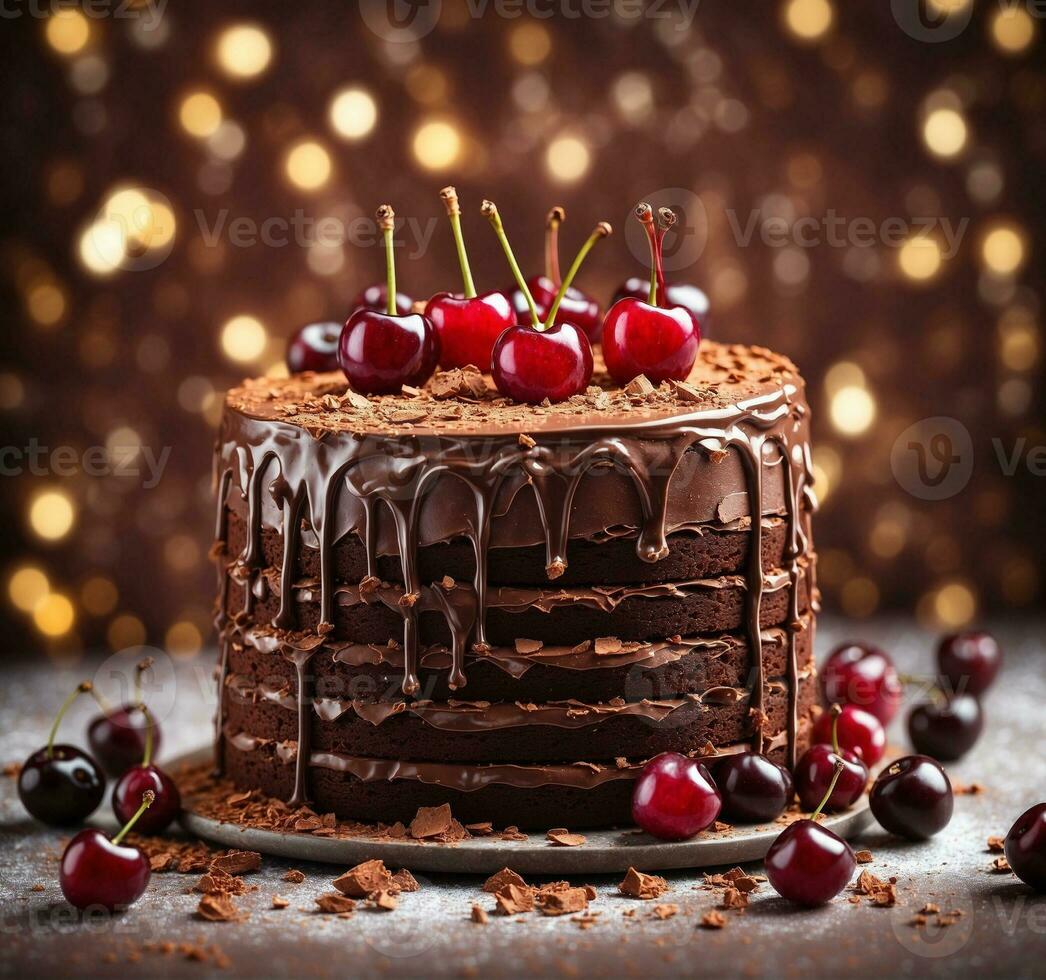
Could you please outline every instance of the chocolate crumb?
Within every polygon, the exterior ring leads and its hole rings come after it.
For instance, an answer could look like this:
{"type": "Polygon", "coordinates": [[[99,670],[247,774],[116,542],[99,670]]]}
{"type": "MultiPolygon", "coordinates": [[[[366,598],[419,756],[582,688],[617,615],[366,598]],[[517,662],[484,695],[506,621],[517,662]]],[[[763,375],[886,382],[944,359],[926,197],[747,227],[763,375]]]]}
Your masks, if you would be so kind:
{"type": "Polygon", "coordinates": [[[866,849],[856,851],[855,858],[858,864],[865,864],[870,863],[874,860],[872,852],[866,849]]]}
{"type": "Polygon", "coordinates": [[[282,880],[293,883],[300,883],[304,881],[305,877],[304,873],[296,869],[288,869],[282,877],[282,880]]]}
{"type": "Polygon", "coordinates": [[[288,907],[290,903],[288,898],[278,895],[273,895],[271,902],[273,909],[284,909],[288,907]]]}
{"type": "Polygon", "coordinates": [[[489,917],[487,913],[483,908],[476,904],[473,904],[471,908],[471,921],[474,923],[486,925],[489,921],[489,917]]]}
{"type": "Polygon", "coordinates": [[[409,828],[410,836],[415,839],[424,839],[434,837],[444,833],[451,829],[452,817],[449,804],[443,804],[437,807],[420,807],[409,828]]]}
{"type": "Polygon", "coordinates": [[[496,893],[509,884],[513,884],[524,889],[528,886],[522,877],[514,871],[506,867],[497,872],[486,880],[483,886],[483,892],[496,893]]]}
{"type": "Polygon", "coordinates": [[[382,861],[377,858],[362,863],[345,872],[331,883],[340,893],[353,898],[366,898],[380,891],[389,889],[393,878],[382,861]]]}
{"type": "Polygon", "coordinates": [[[205,894],[200,900],[196,912],[198,917],[207,921],[218,922],[238,921],[246,917],[227,894],[205,894]]]}
{"type": "Polygon", "coordinates": [[[319,913],[328,914],[338,914],[350,912],[355,908],[355,901],[345,895],[338,892],[321,894],[315,900],[319,913]]]}
{"type": "Polygon", "coordinates": [[[727,922],[726,918],[718,911],[712,910],[704,914],[700,921],[701,927],[708,929],[721,929],[725,927],[727,922]]]}
{"type": "Polygon", "coordinates": [[[619,887],[619,891],[623,895],[644,900],[649,900],[660,897],[669,887],[666,880],[659,876],[646,874],[630,867],[619,887]]]}
{"type": "Polygon", "coordinates": [[[586,841],[586,837],[580,834],[570,833],[566,828],[556,828],[548,831],[546,837],[552,844],[560,846],[571,847],[583,845],[586,841]]]}
{"type": "Polygon", "coordinates": [[[237,875],[257,871],[261,868],[261,856],[258,851],[234,850],[214,858],[210,865],[211,869],[223,871],[231,875],[237,875]]]}

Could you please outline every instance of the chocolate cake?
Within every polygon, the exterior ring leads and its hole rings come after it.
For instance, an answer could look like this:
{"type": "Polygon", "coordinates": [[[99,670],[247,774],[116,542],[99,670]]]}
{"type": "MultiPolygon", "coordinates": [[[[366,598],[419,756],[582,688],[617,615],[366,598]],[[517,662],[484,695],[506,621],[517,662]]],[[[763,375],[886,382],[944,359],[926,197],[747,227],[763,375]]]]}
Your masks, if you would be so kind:
{"type": "Polygon", "coordinates": [[[370,399],[349,390],[340,373],[247,381],[227,395],[217,448],[220,680],[216,749],[218,766],[240,786],[363,821],[410,821],[419,807],[448,803],[461,822],[578,827],[628,823],[632,783],[646,759],[668,750],[713,758],[753,747],[790,766],[806,744],[815,692],[813,637],[816,604],[808,411],[802,379],[790,361],[765,349],[705,342],[689,380],[653,387],[640,378],[622,390],[603,380],[560,405],[527,406],[502,398],[477,371],[438,373],[425,388],[370,399]]]}

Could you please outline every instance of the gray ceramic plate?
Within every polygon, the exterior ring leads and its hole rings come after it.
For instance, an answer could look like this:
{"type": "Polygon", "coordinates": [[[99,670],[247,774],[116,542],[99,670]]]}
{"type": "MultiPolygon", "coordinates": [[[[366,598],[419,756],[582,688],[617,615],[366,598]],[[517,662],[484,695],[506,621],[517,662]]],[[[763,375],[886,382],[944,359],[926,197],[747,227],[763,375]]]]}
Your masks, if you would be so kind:
{"type": "MultiPolygon", "coordinates": [[[[731,865],[762,859],[782,828],[775,825],[741,827],[680,842],[663,842],[635,829],[583,831],[587,843],[573,848],[551,845],[540,831],[529,831],[529,841],[504,841],[481,837],[449,845],[392,840],[322,838],[303,833],[287,833],[244,828],[234,823],[225,823],[185,810],[180,820],[191,834],[224,847],[255,850],[268,855],[348,866],[370,859],[382,859],[387,865],[425,872],[490,874],[508,865],[521,874],[571,875],[622,872],[633,866],[646,871],[731,865]]],[[[826,817],[821,824],[844,838],[854,837],[872,821],[866,794],[850,811],[826,817]]],[[[180,763],[196,764],[210,756],[208,751],[185,755],[168,766],[175,770],[180,763]]]]}

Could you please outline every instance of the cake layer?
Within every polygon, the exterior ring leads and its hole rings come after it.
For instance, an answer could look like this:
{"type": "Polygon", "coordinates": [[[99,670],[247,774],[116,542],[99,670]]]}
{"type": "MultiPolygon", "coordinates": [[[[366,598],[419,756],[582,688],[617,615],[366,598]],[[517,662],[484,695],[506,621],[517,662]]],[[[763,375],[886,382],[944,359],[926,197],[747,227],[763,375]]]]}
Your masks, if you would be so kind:
{"type": "MultiPolygon", "coordinates": [[[[535,702],[576,699],[599,703],[624,696],[627,700],[672,698],[688,694],[700,694],[714,687],[743,687],[751,683],[753,656],[745,634],[723,634],[644,643],[601,644],[585,643],[576,648],[549,645],[526,653],[515,647],[494,648],[482,655],[469,655],[465,662],[466,686],[455,691],[448,685],[449,651],[440,645],[423,651],[419,663],[420,697],[438,700],[456,699],[535,702]]],[[[310,654],[306,672],[316,697],[395,701],[402,699],[403,651],[399,645],[352,645],[329,640],[322,643],[315,634],[291,634],[265,627],[243,629],[233,626],[228,631],[228,673],[259,678],[276,690],[296,686],[296,662],[310,654]]],[[[783,677],[788,673],[790,633],[777,627],[762,632],[761,657],[766,677],[783,677]]],[[[794,637],[797,672],[808,672],[814,663],[812,617],[805,617],[794,637]]]]}
{"type": "MultiPolygon", "coordinates": [[[[747,688],[720,687],[682,699],[586,703],[575,700],[557,703],[426,701],[369,702],[323,698],[312,701],[308,716],[310,749],[388,759],[470,762],[567,762],[581,758],[606,762],[622,755],[649,757],[665,751],[688,752],[754,738],[756,718],[750,711],[751,693],[747,688]]],[[[235,674],[226,685],[224,712],[227,728],[282,743],[297,742],[300,733],[296,693],[235,674]]],[[[786,684],[773,680],[765,685],[763,701],[764,731],[777,732],[788,728],[789,702],[786,684]]],[[[798,710],[801,717],[814,703],[816,686],[809,674],[800,679],[798,710]]]]}

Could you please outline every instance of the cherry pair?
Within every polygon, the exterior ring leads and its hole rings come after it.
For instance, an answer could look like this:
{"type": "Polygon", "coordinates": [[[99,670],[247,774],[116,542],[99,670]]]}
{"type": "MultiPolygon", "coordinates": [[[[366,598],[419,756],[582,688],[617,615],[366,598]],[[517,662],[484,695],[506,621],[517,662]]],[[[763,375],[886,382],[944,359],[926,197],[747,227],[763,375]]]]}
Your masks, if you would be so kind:
{"type": "Polygon", "coordinates": [[[830,739],[811,746],[798,762],[795,772],[796,789],[800,804],[806,810],[814,808],[819,800],[824,799],[823,809],[834,812],[849,809],[863,793],[869,776],[869,771],[862,757],[854,751],[842,748],[839,735],[840,723],[844,709],[836,703],[826,714],[831,720],[830,739]],[[825,796],[828,785],[834,785],[833,791],[825,796]]]}

